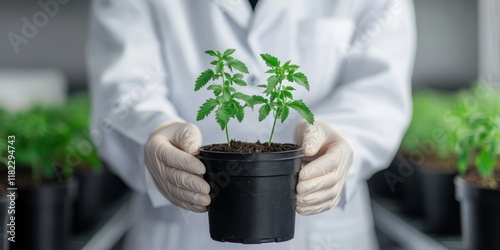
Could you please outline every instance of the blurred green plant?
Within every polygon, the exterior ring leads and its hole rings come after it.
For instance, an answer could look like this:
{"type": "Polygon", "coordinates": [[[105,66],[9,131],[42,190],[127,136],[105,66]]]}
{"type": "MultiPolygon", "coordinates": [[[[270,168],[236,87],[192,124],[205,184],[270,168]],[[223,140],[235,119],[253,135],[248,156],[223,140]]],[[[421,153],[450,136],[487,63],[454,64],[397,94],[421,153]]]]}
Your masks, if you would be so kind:
{"type": "MultiPolygon", "coordinates": [[[[38,105],[24,111],[14,113],[0,112],[1,123],[2,127],[0,131],[1,141],[9,135],[15,135],[15,152],[16,168],[30,168],[33,182],[38,185],[42,180],[52,180],[56,178],[68,179],[72,177],[73,168],[82,166],[97,170],[101,169],[101,164],[94,146],[90,139],[89,128],[90,102],[88,96],[77,96],[69,98],[68,102],[60,106],[42,106],[38,105]]],[[[3,165],[7,154],[5,145],[0,145],[0,154],[3,165]]]]}
{"type": "Polygon", "coordinates": [[[426,156],[435,156],[444,162],[452,158],[453,146],[447,135],[447,125],[444,114],[448,110],[452,107],[455,96],[452,94],[429,90],[416,92],[413,96],[413,111],[411,123],[404,137],[401,145],[401,149],[408,153],[419,151],[425,151],[426,156]]]}
{"type": "Polygon", "coordinates": [[[491,188],[496,188],[497,184],[494,178],[494,170],[500,156],[500,91],[491,88],[484,84],[476,83],[471,90],[460,93],[455,105],[451,110],[451,115],[448,121],[449,127],[449,137],[454,146],[454,151],[457,156],[457,166],[460,173],[464,175],[472,163],[481,177],[488,182],[491,188]]]}

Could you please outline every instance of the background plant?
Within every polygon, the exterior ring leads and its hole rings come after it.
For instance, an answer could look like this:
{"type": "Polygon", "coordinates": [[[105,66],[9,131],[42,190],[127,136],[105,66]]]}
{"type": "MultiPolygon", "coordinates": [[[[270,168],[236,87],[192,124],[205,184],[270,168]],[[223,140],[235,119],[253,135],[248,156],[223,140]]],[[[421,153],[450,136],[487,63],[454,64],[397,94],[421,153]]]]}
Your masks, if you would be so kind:
{"type": "Polygon", "coordinates": [[[489,93],[492,95],[479,97],[475,94],[482,88],[481,85],[476,85],[472,91],[461,93],[454,108],[451,111],[452,116],[449,121],[450,127],[449,137],[454,145],[454,150],[457,156],[457,161],[458,169],[461,174],[465,174],[470,164],[474,164],[478,173],[483,179],[487,180],[491,188],[496,188],[497,184],[494,178],[494,170],[500,155],[500,119],[498,93],[489,93]]]}
{"type": "Polygon", "coordinates": [[[448,127],[445,114],[454,104],[456,94],[451,93],[447,93],[431,90],[423,90],[413,94],[413,106],[412,119],[408,129],[403,139],[400,149],[407,153],[424,151],[426,157],[436,157],[452,167],[449,160],[453,158],[453,144],[447,135],[448,127]]]}
{"type": "Polygon", "coordinates": [[[198,91],[210,82],[212,83],[206,89],[213,91],[215,98],[210,98],[203,103],[200,107],[196,118],[198,122],[209,115],[214,109],[216,121],[220,126],[221,130],[225,130],[228,146],[231,146],[228,128],[229,119],[235,118],[241,123],[244,118],[244,110],[245,106],[253,107],[254,102],[251,96],[239,92],[234,88],[234,84],[241,86],[247,86],[247,84],[243,79],[243,74],[249,74],[248,69],[244,63],[231,56],[235,51],[235,49],[228,49],[223,52],[209,50],[204,52],[216,59],[210,63],[215,66],[215,70],[209,69],[202,72],[196,80],[194,90],[198,91]],[[244,105],[239,102],[243,101],[244,105]]]}
{"type": "MultiPolygon", "coordinates": [[[[84,165],[96,170],[101,169],[101,161],[97,155],[95,147],[90,140],[89,131],[90,102],[88,96],[81,95],[69,98],[68,102],[59,106],[42,106],[38,105],[24,111],[12,113],[0,112],[2,117],[0,133],[3,139],[8,135],[16,135],[15,147],[16,168],[30,168],[33,182],[38,185],[42,180],[51,180],[57,178],[72,178],[73,167],[84,165]],[[86,142],[85,150],[81,150],[82,142],[86,142]]],[[[1,159],[5,159],[7,153],[2,145],[0,152],[1,159]]]]}
{"type": "Polygon", "coordinates": [[[274,132],[277,120],[280,119],[282,124],[286,120],[289,114],[290,108],[298,112],[308,123],[313,124],[314,122],[314,115],[302,100],[294,100],[292,92],[296,89],[286,84],[287,83],[295,83],[303,87],[309,92],[309,85],[307,77],[302,72],[298,72],[299,66],[291,63],[291,61],[288,61],[283,64],[281,64],[277,57],[267,54],[261,54],[261,58],[265,61],[266,65],[271,68],[266,73],[272,74],[267,80],[267,84],[257,86],[265,89],[263,93],[265,97],[256,95],[252,97],[255,104],[262,104],[259,110],[259,121],[262,121],[272,113],[274,120],[268,144],[271,145],[274,132]]]}

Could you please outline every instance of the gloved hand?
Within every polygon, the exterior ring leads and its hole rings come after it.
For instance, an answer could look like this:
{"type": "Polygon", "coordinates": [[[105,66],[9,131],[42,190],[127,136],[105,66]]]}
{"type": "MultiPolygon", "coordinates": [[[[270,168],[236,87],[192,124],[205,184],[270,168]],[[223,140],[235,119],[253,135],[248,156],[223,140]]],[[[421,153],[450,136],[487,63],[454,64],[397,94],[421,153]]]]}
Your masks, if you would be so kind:
{"type": "Polygon", "coordinates": [[[145,162],[158,189],[169,201],[178,206],[194,212],[205,212],[211,201],[209,194],[210,190],[210,186],[201,176],[206,170],[204,165],[195,157],[202,142],[201,132],[196,125],[179,122],[169,122],[157,127],[150,137],[145,147],[145,162]]]}
{"type": "Polygon", "coordinates": [[[337,205],[341,196],[341,192],[347,177],[348,172],[352,163],[353,154],[350,146],[341,136],[338,132],[323,121],[316,120],[313,126],[305,121],[301,121],[298,126],[296,132],[296,143],[303,146],[303,152],[304,160],[307,164],[300,169],[299,176],[299,181],[296,188],[297,193],[296,198],[297,202],[296,206],[296,210],[299,214],[306,215],[313,215],[330,209],[337,205]]]}

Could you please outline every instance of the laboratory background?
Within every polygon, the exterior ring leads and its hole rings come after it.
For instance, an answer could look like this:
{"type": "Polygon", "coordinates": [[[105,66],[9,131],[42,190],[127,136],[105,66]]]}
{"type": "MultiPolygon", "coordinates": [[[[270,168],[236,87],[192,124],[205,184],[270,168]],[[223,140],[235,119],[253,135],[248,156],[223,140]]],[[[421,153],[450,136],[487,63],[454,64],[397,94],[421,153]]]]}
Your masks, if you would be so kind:
{"type": "MultiPolygon", "coordinates": [[[[130,204],[131,190],[100,158],[94,145],[95,135],[89,126],[91,108],[87,70],[85,64],[85,50],[88,27],[90,0],[74,0],[58,1],[58,7],[47,12],[37,1],[3,0],[0,4],[0,177],[0,250],[19,249],[122,249],[124,240],[129,230],[141,217],[130,204]],[[61,185],[56,186],[40,176],[50,177],[61,185]],[[13,195],[10,188],[21,185],[29,181],[13,195]],[[9,167],[16,160],[15,176],[9,167]],[[16,220],[11,219],[11,209],[15,209],[16,220]],[[26,30],[22,29],[27,22],[32,25],[26,30]]],[[[405,249],[411,250],[434,249],[500,249],[500,128],[500,0],[414,0],[417,32],[417,47],[412,82],[413,108],[412,121],[397,153],[391,163],[368,180],[374,222],[379,248],[388,250],[405,249]]],[[[321,249],[338,249],[325,241],[321,249]]]]}

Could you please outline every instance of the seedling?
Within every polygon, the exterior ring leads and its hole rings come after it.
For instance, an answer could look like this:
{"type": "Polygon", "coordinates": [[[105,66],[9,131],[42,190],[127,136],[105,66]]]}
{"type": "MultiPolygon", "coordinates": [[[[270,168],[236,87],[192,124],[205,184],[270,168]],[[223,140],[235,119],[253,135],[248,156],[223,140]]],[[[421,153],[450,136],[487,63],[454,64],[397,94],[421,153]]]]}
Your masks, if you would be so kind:
{"type": "Polygon", "coordinates": [[[451,129],[449,135],[455,146],[454,150],[457,155],[458,170],[462,175],[466,172],[470,163],[473,162],[477,170],[481,177],[489,182],[491,188],[496,188],[497,185],[494,176],[494,168],[500,155],[500,147],[497,146],[500,139],[500,116],[497,112],[493,112],[485,110],[480,103],[474,106],[470,105],[470,95],[463,97],[452,112],[453,116],[450,120],[451,129]]]}
{"type": "Polygon", "coordinates": [[[267,144],[271,145],[277,120],[280,119],[282,124],[288,117],[290,109],[293,109],[301,115],[308,123],[313,124],[314,122],[314,115],[302,100],[294,100],[292,93],[295,89],[291,86],[286,85],[286,82],[295,83],[303,87],[309,91],[309,85],[307,77],[302,72],[298,72],[299,66],[291,63],[291,61],[288,61],[281,65],[281,64],[277,57],[267,54],[261,54],[262,58],[270,69],[265,73],[270,73],[271,75],[267,80],[267,84],[259,85],[257,86],[265,89],[264,92],[265,97],[256,95],[252,96],[253,102],[256,104],[262,104],[259,110],[259,121],[263,121],[272,112],[274,119],[270,137],[267,144]]]}
{"type": "Polygon", "coordinates": [[[212,111],[216,109],[215,114],[216,121],[220,125],[221,130],[225,130],[228,145],[230,148],[230,139],[228,129],[228,123],[231,118],[235,118],[241,123],[244,117],[244,110],[245,106],[253,107],[254,103],[252,97],[237,91],[232,85],[247,86],[247,84],[243,79],[243,74],[249,74],[248,69],[244,63],[237,59],[231,56],[235,51],[235,49],[228,49],[223,52],[209,50],[204,53],[217,58],[210,63],[215,66],[215,71],[211,69],[204,70],[196,80],[195,89],[196,92],[212,81],[212,84],[206,88],[214,92],[215,98],[210,98],[200,106],[196,119],[198,121],[202,120],[209,115],[212,111]],[[241,100],[245,105],[240,104],[241,100]]]}

